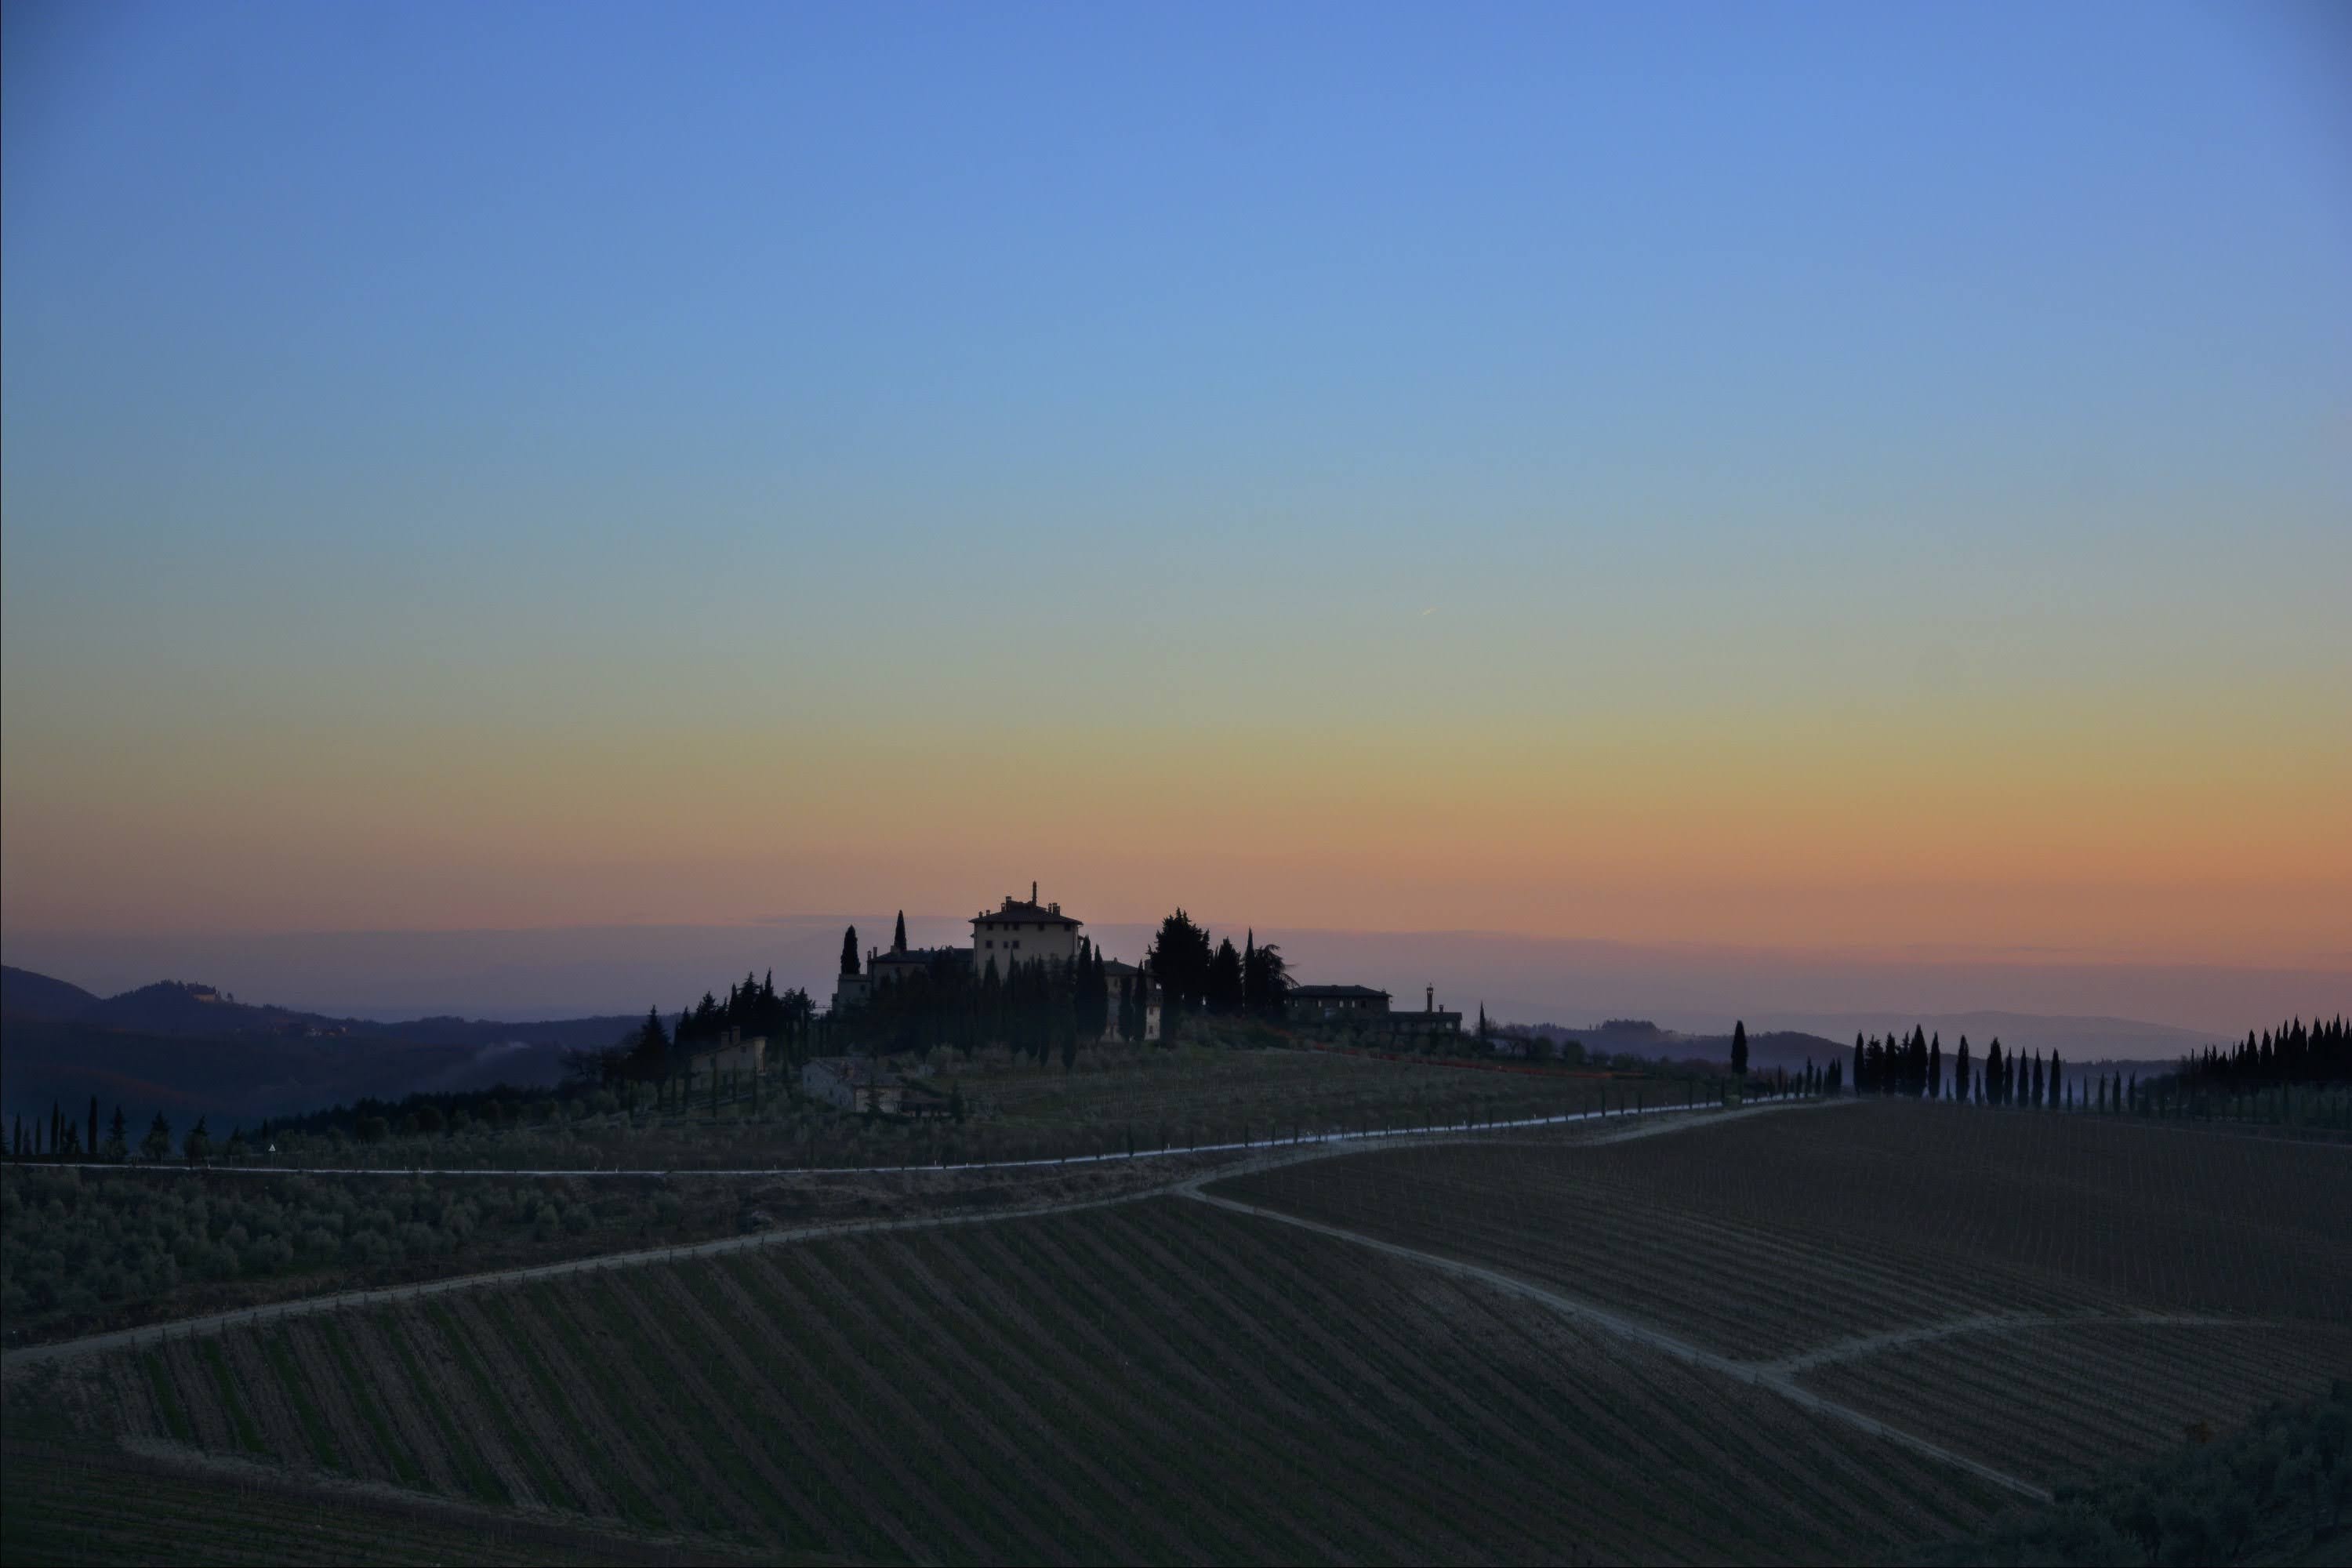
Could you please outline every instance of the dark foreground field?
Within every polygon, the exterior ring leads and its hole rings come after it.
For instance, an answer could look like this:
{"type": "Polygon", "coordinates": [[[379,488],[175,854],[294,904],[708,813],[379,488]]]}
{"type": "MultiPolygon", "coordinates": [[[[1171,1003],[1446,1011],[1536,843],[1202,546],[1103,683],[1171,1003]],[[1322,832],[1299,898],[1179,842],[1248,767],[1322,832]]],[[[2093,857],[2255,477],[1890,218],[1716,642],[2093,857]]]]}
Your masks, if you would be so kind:
{"type": "Polygon", "coordinates": [[[946,1231],[774,1248],[710,1263],[634,1269],[568,1284],[305,1321],[81,1363],[42,1390],[79,1428],[460,1499],[755,1548],[888,1561],[1824,1560],[1875,1557],[1981,1521],[1999,1494],[1980,1479],[1904,1453],[1885,1454],[1853,1428],[1482,1289],[1355,1247],[1169,1197],[1116,1208],[946,1231]]]}
{"type": "Polygon", "coordinates": [[[1811,1390],[2038,1485],[2082,1478],[2114,1461],[2157,1455],[2194,1433],[2226,1432],[2270,1400],[2310,1397],[2352,1372],[2352,1149],[2188,1131],[2100,1119],[1901,1103],[1843,1103],[1730,1122],[1696,1133],[1555,1147],[1528,1138],[1426,1147],[1319,1161],[1213,1184],[1211,1192],[1444,1256],[1493,1266],[1651,1325],[1687,1344],[1811,1390]]]}
{"type": "Polygon", "coordinates": [[[2352,1157],[2343,1152],[2053,1118],[1874,1104],[1708,1118],[1653,1136],[1461,1142],[1329,1157],[1086,1210],[806,1242],[325,1312],[140,1348],[16,1362],[8,1377],[5,1551],[10,1560],[347,1559],[448,1560],[453,1531],[490,1521],[498,1554],[557,1560],[749,1555],[838,1561],[1873,1561],[1916,1555],[1979,1533],[2039,1488],[2230,1428],[2270,1397],[2306,1397],[2352,1368],[2352,1157]]]}

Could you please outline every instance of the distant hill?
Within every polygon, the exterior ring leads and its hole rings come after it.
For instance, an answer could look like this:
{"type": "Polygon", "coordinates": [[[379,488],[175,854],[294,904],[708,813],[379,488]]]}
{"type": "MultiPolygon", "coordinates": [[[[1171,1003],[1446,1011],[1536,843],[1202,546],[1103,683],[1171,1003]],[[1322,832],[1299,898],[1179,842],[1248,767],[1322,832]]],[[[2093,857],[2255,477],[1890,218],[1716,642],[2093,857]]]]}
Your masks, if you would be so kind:
{"type": "Polygon", "coordinates": [[[137,1121],[162,1109],[176,1121],[201,1113],[223,1127],[374,1097],[393,1100],[418,1091],[460,1091],[506,1084],[520,1089],[541,1088],[560,1081],[563,1049],[545,1043],[481,1046],[257,1035],[203,1037],[90,1028],[78,1022],[9,1021],[0,1039],[0,1113],[38,1115],[53,1103],[79,1110],[93,1094],[108,1114],[118,1103],[137,1121]]]}
{"type": "Polygon", "coordinates": [[[62,981],[12,966],[0,966],[0,1016],[39,1021],[59,1021],[74,1017],[100,1002],[96,994],[62,981]]]}
{"type": "MultiPolygon", "coordinates": [[[[1580,1029],[1545,1022],[1525,1030],[1556,1042],[1571,1039],[1580,1042],[1590,1054],[1633,1055],[1647,1060],[1676,1061],[1697,1060],[1728,1064],[1731,1043],[1730,1035],[1693,1034],[1665,1029],[1648,1020],[1614,1019],[1580,1029]]],[[[1823,1067],[1840,1056],[1842,1047],[1832,1039],[1801,1031],[1751,1031],[1748,1037],[1750,1068],[1801,1068],[1809,1062],[1823,1067]]]]}
{"type": "Polygon", "coordinates": [[[1764,1021],[1780,1027],[1819,1031],[1843,1039],[1850,1053],[1853,1033],[1883,1036],[1893,1030],[1907,1033],[1915,1025],[1940,1037],[1947,1051],[1954,1050],[1964,1034],[1979,1053],[1996,1037],[2008,1047],[2046,1052],[2055,1050],[2071,1060],[2174,1064],[2182,1056],[2216,1042],[2206,1034],[2139,1020],[2108,1016],[2044,1016],[2008,1011],[1983,1010],[1960,1013],[1881,1016],[1853,1013],[1768,1016],[1764,1021]]]}
{"type": "Polygon", "coordinates": [[[167,980],[101,998],[70,984],[19,968],[7,967],[0,1011],[12,1022],[74,1022],[89,1027],[156,1035],[212,1037],[258,1035],[319,1038],[339,1037],[484,1046],[520,1041],[583,1047],[604,1046],[639,1021],[640,1016],[600,1016],[526,1023],[468,1019],[445,1016],[387,1022],[331,1016],[266,1005],[244,1004],[215,986],[167,980]]]}
{"type": "Polygon", "coordinates": [[[174,1115],[205,1114],[229,1123],[307,1110],[371,1096],[394,1099],[413,1092],[550,1085],[560,1079],[565,1051],[609,1046],[639,1020],[617,1016],[520,1024],[441,1016],[383,1024],[239,1002],[209,984],[164,981],[104,998],[48,976],[9,966],[0,973],[0,1114],[37,1113],[53,1103],[81,1105],[93,1094],[142,1118],[158,1108],[174,1115]]]}

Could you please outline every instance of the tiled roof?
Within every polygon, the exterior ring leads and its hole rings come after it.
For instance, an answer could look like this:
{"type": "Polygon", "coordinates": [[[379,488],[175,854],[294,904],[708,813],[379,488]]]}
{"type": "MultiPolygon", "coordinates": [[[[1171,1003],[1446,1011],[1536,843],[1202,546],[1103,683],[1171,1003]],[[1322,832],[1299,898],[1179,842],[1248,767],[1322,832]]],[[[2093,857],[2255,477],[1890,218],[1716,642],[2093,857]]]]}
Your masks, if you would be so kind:
{"type": "Polygon", "coordinates": [[[1080,926],[1083,922],[1061,913],[1058,910],[1033,902],[1007,900],[1000,910],[982,912],[971,919],[975,925],[984,922],[1026,922],[1066,925],[1075,928],[1080,926]]]}
{"type": "Polygon", "coordinates": [[[1387,998],[1390,993],[1359,985],[1342,984],[1339,985],[1301,985],[1293,987],[1286,994],[1292,998],[1309,1000],[1328,1000],[1387,998]]]}

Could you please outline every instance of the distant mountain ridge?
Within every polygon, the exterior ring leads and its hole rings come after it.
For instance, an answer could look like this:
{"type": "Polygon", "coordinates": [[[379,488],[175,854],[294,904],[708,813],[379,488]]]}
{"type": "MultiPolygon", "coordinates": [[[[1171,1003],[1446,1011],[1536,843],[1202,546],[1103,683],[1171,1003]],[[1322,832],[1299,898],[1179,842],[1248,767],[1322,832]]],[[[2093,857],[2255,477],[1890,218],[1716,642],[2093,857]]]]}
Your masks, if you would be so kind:
{"type": "Polygon", "coordinates": [[[38,1021],[64,1021],[100,1004],[100,996],[71,984],[13,966],[0,965],[0,1016],[17,1016],[38,1021]]]}
{"type": "Polygon", "coordinates": [[[559,1080],[567,1051],[606,1047],[641,1020],[631,1015],[518,1024],[441,1016],[382,1024],[236,1001],[229,994],[202,984],[165,980],[104,998],[65,982],[11,965],[0,968],[0,1111],[37,1116],[54,1103],[79,1107],[93,1095],[108,1107],[120,1104],[142,1119],[153,1110],[217,1118],[224,1126],[374,1097],[394,1099],[412,1092],[544,1087],[559,1080]]]}
{"type": "Polygon", "coordinates": [[[1844,1037],[1850,1051],[1853,1033],[1884,1036],[1891,1029],[1906,1034],[1916,1026],[1941,1037],[1947,1052],[1955,1049],[1960,1037],[1966,1036],[1979,1052],[1995,1037],[2007,1047],[2032,1051],[2057,1051],[2073,1060],[2158,1063],[2168,1066],[2216,1041],[2206,1033],[2134,1019],[2092,1016],[2047,1016],[2000,1010],[1885,1016],[1864,1013],[1767,1015],[1762,1021],[1781,1027],[1818,1030],[1844,1037]]]}
{"type": "Polygon", "coordinates": [[[229,993],[198,982],[162,981],[102,998],[68,983],[14,966],[0,966],[0,1017],[9,1022],[68,1023],[89,1027],[167,1036],[234,1037],[262,1035],[312,1038],[394,1039],[419,1043],[488,1045],[517,1041],[583,1047],[607,1045],[615,1035],[638,1021],[636,1015],[599,1016],[531,1023],[512,1023],[442,1016],[389,1022],[335,1016],[267,1005],[239,1003],[229,993]]]}
{"type": "MultiPolygon", "coordinates": [[[[1518,1027],[1521,1032],[1538,1035],[1555,1043],[1574,1039],[1591,1054],[1632,1055],[1647,1060],[1728,1062],[1732,1037],[1729,1034],[1696,1034],[1666,1029],[1647,1019],[1612,1019],[1580,1029],[1549,1023],[1518,1027]]],[[[1840,1057],[1842,1047],[1832,1039],[1802,1031],[1751,1031],[1748,1037],[1750,1067],[1801,1068],[1808,1063],[1824,1067],[1840,1057]]]]}

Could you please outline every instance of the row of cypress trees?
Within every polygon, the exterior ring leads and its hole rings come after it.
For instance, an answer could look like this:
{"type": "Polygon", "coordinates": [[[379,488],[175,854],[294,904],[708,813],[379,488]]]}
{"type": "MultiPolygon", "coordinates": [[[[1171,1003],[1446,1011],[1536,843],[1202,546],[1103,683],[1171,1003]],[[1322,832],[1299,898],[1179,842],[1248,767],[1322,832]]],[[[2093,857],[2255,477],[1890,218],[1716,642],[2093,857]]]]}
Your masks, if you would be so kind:
{"type": "Polygon", "coordinates": [[[1992,1040],[1980,1061],[1974,1058],[1968,1038],[1963,1035],[1948,1064],[1938,1033],[1933,1036],[1916,1026],[1907,1037],[1893,1032],[1884,1037],[1856,1034],[1852,1061],[1853,1082],[1857,1095],[1900,1096],[1990,1105],[2050,1107],[2066,1104],[2066,1083],[2061,1053],[2052,1050],[2046,1067],[2041,1053],[2005,1052],[1998,1037],[1992,1040]]]}
{"type": "Polygon", "coordinates": [[[2187,1087],[2232,1089],[2288,1085],[2352,1082],[2352,1034],[2341,1015],[2331,1021],[2305,1024],[2299,1017],[2279,1025],[2275,1031],[2250,1031],[2244,1041],[2228,1047],[2210,1046],[2201,1053],[2182,1061],[2179,1077],[2187,1087]]]}
{"type": "MultiPolygon", "coordinates": [[[[68,1114],[54,1103],[45,1124],[37,1115],[29,1130],[21,1112],[14,1116],[6,1150],[12,1159],[68,1162],[89,1160],[121,1163],[131,1159],[133,1151],[128,1141],[129,1121],[121,1105],[116,1106],[102,1142],[100,1136],[99,1102],[94,1095],[89,1100],[86,1122],[68,1114]]],[[[136,1151],[141,1157],[159,1163],[172,1155],[173,1135],[170,1121],[159,1109],[136,1151]]],[[[184,1142],[183,1152],[191,1162],[201,1162],[213,1154],[206,1118],[200,1116],[184,1142]]],[[[233,1131],[229,1142],[241,1150],[242,1134],[233,1131]]]]}

